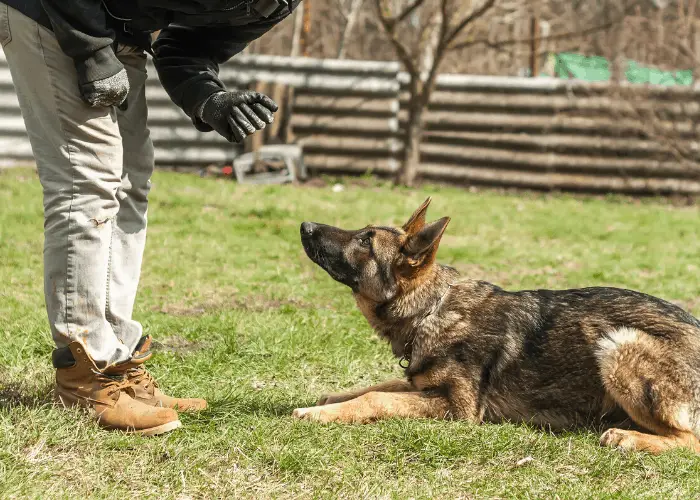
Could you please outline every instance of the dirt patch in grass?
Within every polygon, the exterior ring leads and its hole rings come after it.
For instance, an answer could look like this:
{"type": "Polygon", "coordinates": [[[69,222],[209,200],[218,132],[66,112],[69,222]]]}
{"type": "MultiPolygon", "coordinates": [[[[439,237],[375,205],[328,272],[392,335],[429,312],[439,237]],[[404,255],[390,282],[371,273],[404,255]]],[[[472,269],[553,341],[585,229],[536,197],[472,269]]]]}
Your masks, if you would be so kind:
{"type": "Polygon", "coordinates": [[[205,342],[197,341],[192,341],[179,336],[173,336],[162,339],[154,340],[152,344],[153,350],[158,351],[170,352],[178,354],[187,354],[201,350],[207,347],[205,342]]]}
{"type": "Polygon", "coordinates": [[[296,308],[311,308],[310,304],[300,300],[290,299],[273,299],[260,295],[248,296],[250,297],[241,298],[223,299],[219,297],[214,297],[205,299],[201,302],[194,304],[186,304],[180,303],[164,304],[159,307],[153,308],[154,311],[174,316],[199,316],[214,312],[229,310],[240,310],[252,312],[263,312],[271,310],[276,310],[287,307],[296,308]]]}
{"type": "Polygon", "coordinates": [[[310,188],[324,188],[328,186],[328,182],[324,179],[320,177],[313,177],[299,185],[310,188]]]}
{"type": "Polygon", "coordinates": [[[0,384],[0,410],[4,410],[19,407],[23,407],[34,408],[46,405],[52,403],[52,387],[47,387],[42,389],[38,395],[23,384],[17,383],[11,383],[9,384],[0,384]]]}

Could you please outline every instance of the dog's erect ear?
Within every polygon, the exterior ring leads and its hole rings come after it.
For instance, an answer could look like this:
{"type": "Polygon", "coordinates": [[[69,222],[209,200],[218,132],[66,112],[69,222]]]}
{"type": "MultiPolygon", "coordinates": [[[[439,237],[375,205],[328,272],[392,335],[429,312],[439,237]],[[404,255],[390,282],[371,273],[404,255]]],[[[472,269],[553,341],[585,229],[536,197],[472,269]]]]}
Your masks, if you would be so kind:
{"type": "Polygon", "coordinates": [[[419,232],[410,236],[404,245],[402,252],[415,264],[424,263],[433,259],[437,251],[442,236],[447,226],[450,221],[450,217],[445,217],[423,227],[419,232]]]}
{"type": "Polygon", "coordinates": [[[403,230],[408,234],[414,234],[421,230],[425,225],[425,220],[428,207],[431,203],[431,199],[429,196],[423,203],[413,214],[407,222],[403,226],[403,230]]]}

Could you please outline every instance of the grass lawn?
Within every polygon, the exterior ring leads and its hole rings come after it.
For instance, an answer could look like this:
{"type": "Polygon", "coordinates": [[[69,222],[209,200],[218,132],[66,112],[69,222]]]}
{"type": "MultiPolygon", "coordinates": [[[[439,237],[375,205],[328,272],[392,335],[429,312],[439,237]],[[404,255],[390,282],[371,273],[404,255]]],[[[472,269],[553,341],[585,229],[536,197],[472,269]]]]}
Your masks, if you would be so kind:
{"type": "Polygon", "coordinates": [[[154,176],[148,241],[136,316],[160,345],[149,367],[164,387],[174,394],[207,397],[211,408],[198,416],[182,415],[183,428],[160,438],[143,438],[103,431],[77,413],[52,407],[51,343],[43,305],[41,188],[33,169],[0,170],[0,497],[77,498],[81,497],[236,498],[696,498],[700,495],[700,458],[681,450],[658,457],[601,449],[595,432],[585,431],[556,436],[525,426],[394,420],[366,426],[317,425],[290,419],[293,408],[313,404],[321,393],[379,382],[402,373],[386,345],[374,336],[347,291],[306,259],[297,234],[303,219],[356,228],[368,223],[401,224],[429,193],[434,198],[428,217],[453,216],[437,258],[469,274],[511,289],[539,287],[560,288],[606,284],[638,289],[679,303],[700,315],[700,221],[697,207],[679,207],[663,202],[468,191],[430,186],[414,191],[397,190],[372,182],[336,193],[328,187],[241,187],[231,182],[163,172],[154,176]]]}

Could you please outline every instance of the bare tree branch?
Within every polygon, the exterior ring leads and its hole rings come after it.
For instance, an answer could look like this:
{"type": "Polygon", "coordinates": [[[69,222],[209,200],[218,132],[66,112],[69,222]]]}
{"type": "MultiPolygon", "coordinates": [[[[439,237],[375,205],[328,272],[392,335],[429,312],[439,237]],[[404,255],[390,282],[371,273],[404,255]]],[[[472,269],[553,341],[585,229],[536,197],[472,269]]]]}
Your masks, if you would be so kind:
{"type": "MultiPolygon", "coordinates": [[[[483,45],[490,48],[497,49],[512,45],[516,45],[529,43],[533,40],[528,36],[527,38],[509,39],[496,42],[492,42],[487,39],[480,39],[463,42],[450,46],[448,50],[452,51],[466,48],[478,45],[483,45]]],[[[574,38],[584,37],[601,31],[605,31],[611,28],[621,20],[617,20],[619,21],[606,23],[580,31],[563,33],[540,37],[539,41],[545,41],[566,40],[574,38]]]]}
{"type": "Polygon", "coordinates": [[[424,0],[415,0],[405,8],[402,12],[395,16],[389,17],[385,16],[381,9],[381,2],[378,2],[379,15],[385,25],[390,27],[393,30],[395,26],[403,21],[408,17],[426,1],[424,0]]]}
{"type": "Polygon", "coordinates": [[[453,29],[449,32],[445,40],[444,46],[447,47],[461,32],[466,26],[479,19],[494,6],[496,0],[486,0],[480,8],[474,11],[464,19],[453,29]]]}
{"type": "Polygon", "coordinates": [[[433,62],[429,70],[427,78],[425,79],[424,86],[420,95],[421,105],[427,106],[437,77],[437,72],[440,66],[445,53],[445,49],[446,45],[445,40],[448,32],[450,16],[448,10],[448,0],[441,0],[441,16],[440,31],[437,45],[434,50],[433,62]]]}
{"type": "Polygon", "coordinates": [[[402,22],[424,3],[424,0],[414,0],[414,2],[407,7],[403,12],[394,18],[396,23],[402,22]]]}
{"type": "Polygon", "coordinates": [[[679,52],[691,60],[696,65],[700,65],[700,59],[696,53],[691,49],[687,42],[681,40],[676,43],[679,52]]]}
{"type": "Polygon", "coordinates": [[[450,18],[448,8],[448,0],[441,0],[440,4],[442,19],[440,30],[438,50],[443,47],[444,41],[446,37],[449,26],[450,18]]]}
{"type": "MultiPolygon", "coordinates": [[[[395,50],[408,72],[415,75],[418,71],[411,53],[410,49],[403,44],[396,34],[396,24],[393,18],[386,17],[382,11],[382,4],[381,0],[375,0],[375,5],[379,19],[395,50]]],[[[415,0],[413,5],[423,3],[424,0],[415,0]]]]}
{"type": "Polygon", "coordinates": [[[337,57],[339,59],[345,58],[347,47],[347,41],[351,34],[355,25],[363,0],[351,0],[350,9],[346,17],[346,24],[339,42],[337,57]]]}
{"type": "Polygon", "coordinates": [[[450,42],[464,29],[471,23],[475,21],[481,17],[496,4],[496,0],[487,0],[479,9],[475,10],[460,22],[454,29],[450,30],[450,16],[448,0],[441,0],[440,4],[441,14],[440,32],[437,45],[434,51],[433,63],[430,68],[421,93],[420,97],[422,105],[427,105],[431,95],[439,69],[446,53],[449,49],[450,42]]]}
{"type": "Polygon", "coordinates": [[[296,9],[294,15],[294,20],[292,36],[292,40],[290,52],[290,57],[298,57],[301,52],[301,38],[303,26],[303,14],[302,9],[296,9]]]}
{"type": "MultiPolygon", "coordinates": [[[[580,31],[573,31],[545,36],[539,37],[538,40],[543,41],[548,41],[565,40],[583,37],[603,31],[605,31],[622,22],[634,7],[640,4],[642,0],[637,0],[631,4],[628,8],[626,8],[622,15],[615,19],[580,31]]],[[[509,39],[497,42],[492,42],[487,39],[480,39],[462,42],[457,44],[453,44],[447,49],[451,51],[458,50],[478,45],[483,45],[490,48],[499,49],[506,46],[530,43],[533,40],[529,37],[527,38],[509,39]]]]}

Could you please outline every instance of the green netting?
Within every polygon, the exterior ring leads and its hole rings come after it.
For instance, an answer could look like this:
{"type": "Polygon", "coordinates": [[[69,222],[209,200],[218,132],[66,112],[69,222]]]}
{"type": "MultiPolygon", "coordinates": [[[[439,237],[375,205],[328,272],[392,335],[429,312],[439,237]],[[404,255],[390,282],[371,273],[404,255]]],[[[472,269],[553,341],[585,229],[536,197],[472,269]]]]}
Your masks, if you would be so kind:
{"type": "Polygon", "coordinates": [[[662,85],[691,85],[693,82],[692,70],[681,70],[673,72],[660,70],[656,68],[645,67],[634,61],[629,61],[626,76],[629,81],[635,83],[646,83],[662,85]]]}
{"type": "Polygon", "coordinates": [[[605,58],[597,56],[586,56],[578,54],[566,53],[554,54],[555,60],[554,72],[557,77],[567,79],[578,79],[588,81],[606,81],[610,79],[610,74],[609,63],[605,58]]]}
{"type": "MultiPolygon", "coordinates": [[[[609,61],[599,56],[588,56],[572,53],[550,54],[550,65],[553,74],[545,75],[568,79],[578,79],[588,81],[607,81],[611,78],[609,61]]],[[[693,81],[692,70],[666,71],[651,67],[644,66],[635,61],[629,60],[625,73],[626,79],[632,83],[666,85],[691,85],[693,81]]]]}

